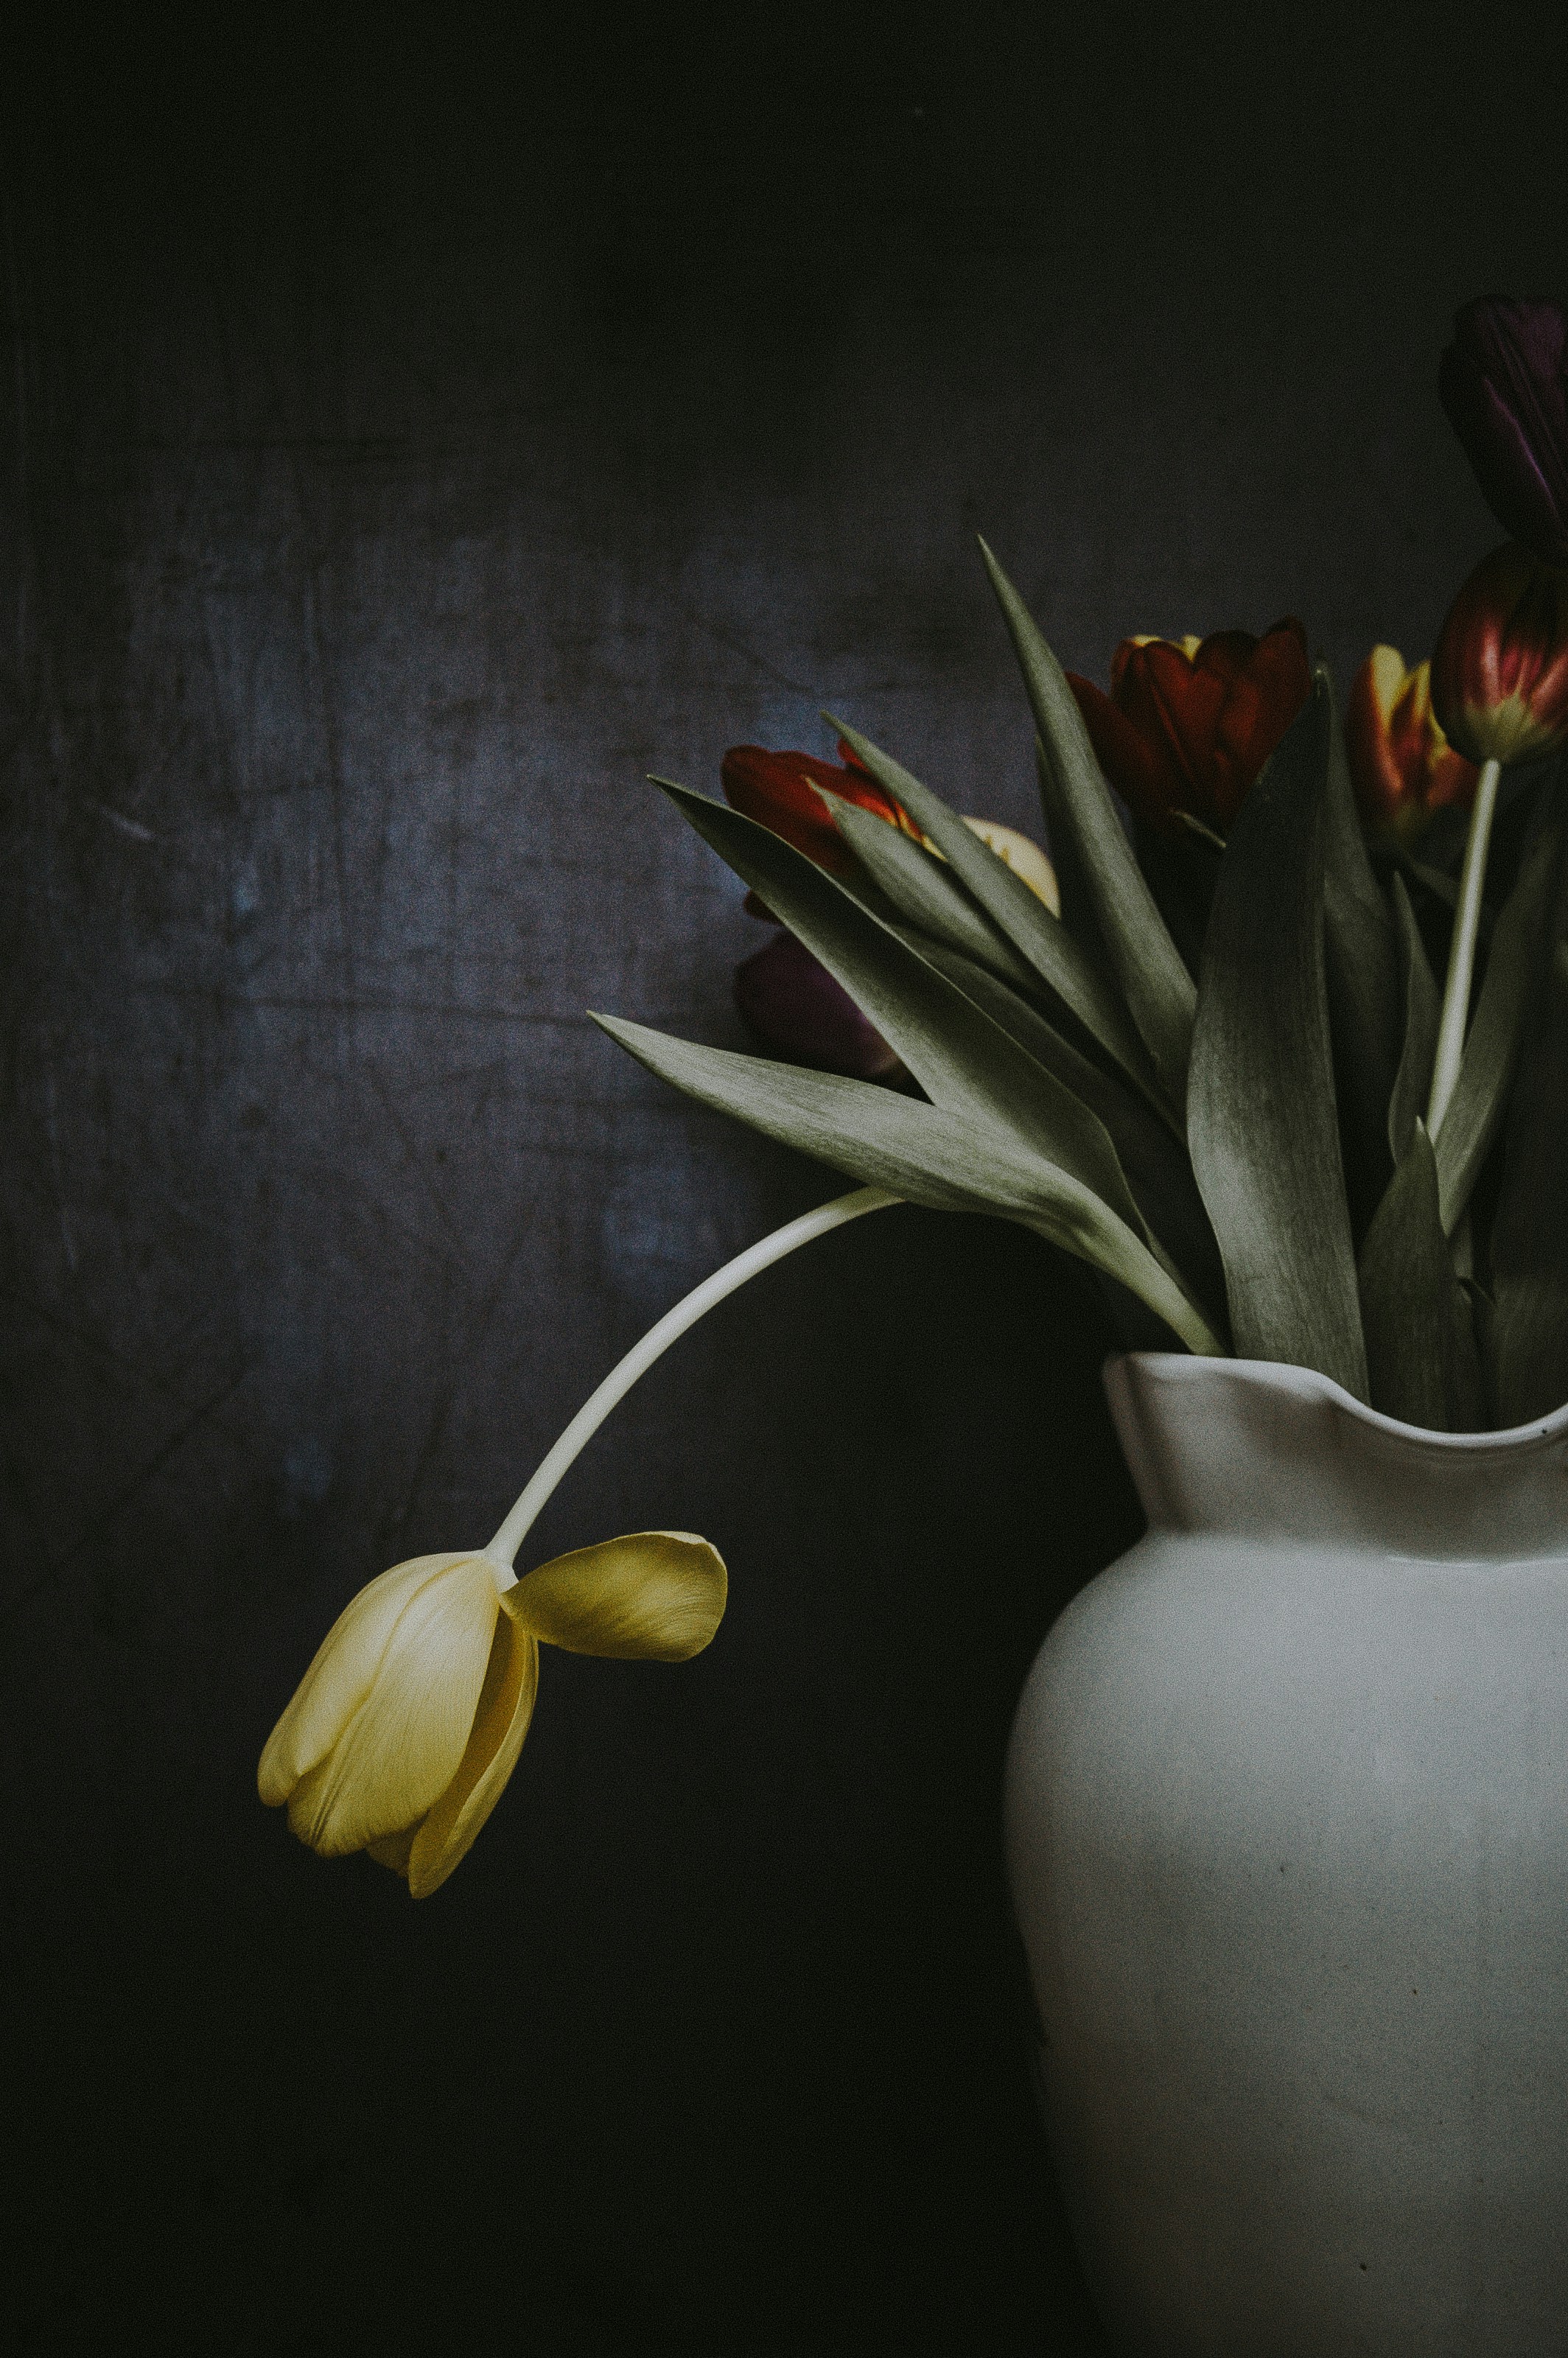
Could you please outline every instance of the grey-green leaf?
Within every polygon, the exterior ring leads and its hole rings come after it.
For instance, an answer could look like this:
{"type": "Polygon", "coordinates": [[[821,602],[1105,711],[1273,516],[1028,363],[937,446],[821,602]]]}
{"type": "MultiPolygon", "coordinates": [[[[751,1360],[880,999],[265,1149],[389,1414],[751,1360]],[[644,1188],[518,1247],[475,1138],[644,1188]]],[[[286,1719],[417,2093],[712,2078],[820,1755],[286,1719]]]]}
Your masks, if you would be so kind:
{"type": "Polygon", "coordinates": [[[1023,1152],[1006,1130],[982,1118],[957,1114],[866,1084],[676,1040],[633,1023],[597,1014],[592,1019],[649,1069],[697,1098],[868,1184],[880,1184],[931,1208],[987,1212],[1012,1218],[1119,1281],[1163,1318],[1176,1336],[1196,1353],[1220,1355],[1225,1347],[1143,1241],[1072,1174],[1023,1152]]]}
{"type": "Polygon", "coordinates": [[[1547,921],[1556,888],[1564,835],[1563,811],[1559,796],[1495,924],[1487,965],[1466,1039],[1457,1083],[1434,1141],[1444,1229],[1451,1234],[1463,1214],[1504,1113],[1516,1066],[1528,1007],[1537,987],[1545,954],[1547,921]]]}
{"type": "Polygon", "coordinates": [[[1315,672],[1328,707],[1329,752],[1325,809],[1325,959],[1347,1181],[1361,1220],[1368,1218],[1388,1185],[1393,1168],[1388,1144],[1390,1108],[1404,1036],[1400,951],[1390,908],[1370,865],[1359,820],[1329,674],[1320,664],[1315,672]]]}
{"type": "Polygon", "coordinates": [[[1224,1295],[1223,1273],[1213,1235],[1184,1146],[1123,1081],[1090,1062],[1034,1008],[960,954],[932,945],[924,954],[1099,1119],[1108,1131],[1142,1218],[1170,1256],[1212,1324],[1224,1295]]]}
{"type": "Polygon", "coordinates": [[[1189,1087],[1188,1124],[1194,1167],[1225,1263],[1232,1334],[1240,1355],[1314,1368],[1365,1401],[1367,1376],[1349,1217],[1340,1157],[1323,952],[1324,835],[1329,711],[1320,682],[1240,806],[1221,866],[1205,947],[1189,1087]]]}
{"type": "Polygon", "coordinates": [[[1137,1033],[1109,981],[1046,905],[943,800],[859,732],[828,715],[834,726],[880,783],[941,853],[958,878],[1039,977],[1163,1114],[1173,1123],[1173,1104],[1162,1093],[1137,1033]]]}
{"type": "Polygon", "coordinates": [[[725,806],[660,780],[676,806],[840,982],[935,1103],[1013,1137],[1019,1148],[1061,1166],[1137,1228],[1141,1222],[1109,1138],[1098,1118],[925,957],[912,941],[881,924],[831,877],[778,836],[725,806]]]}
{"type": "Polygon", "coordinates": [[[1398,1167],[1409,1152],[1417,1120],[1422,1115],[1429,1096],[1440,1018],[1440,996],[1402,876],[1396,872],[1392,881],[1392,895],[1403,967],[1404,1040],[1388,1112],[1388,1140],[1392,1161],[1398,1167]]]}
{"type": "Polygon", "coordinates": [[[1195,1006],[1195,987],[1135,860],[1065,676],[1022,601],[983,540],[980,548],[1018,655],[1040,737],[1054,776],[1062,813],[1092,897],[1095,921],[1135,1024],[1173,1106],[1184,1107],[1195,1006]]]}
{"type": "Polygon", "coordinates": [[[826,790],[818,789],[839,831],[865,870],[900,915],[923,933],[973,959],[1012,986],[1028,990],[1036,980],[1035,971],[929,850],[887,820],[826,790]]]}
{"type": "Polygon", "coordinates": [[[1522,1056],[1510,1107],[1501,1186],[1490,1242],[1495,1308],[1491,1336],[1498,1422],[1508,1428],[1546,1414],[1568,1401],[1568,1221],[1563,1204],[1563,1155],[1568,1134],[1568,945],[1559,943],[1551,962],[1545,990],[1522,1056]]]}
{"type": "Polygon", "coordinates": [[[1469,1298],[1454,1270],[1440,1217],[1436,1160],[1423,1121],[1415,1120],[1408,1151],[1397,1168],[1363,1244],[1358,1274],[1372,1407],[1413,1425],[1442,1431],[1476,1431],[1484,1422],[1479,1364],[1469,1298]]]}

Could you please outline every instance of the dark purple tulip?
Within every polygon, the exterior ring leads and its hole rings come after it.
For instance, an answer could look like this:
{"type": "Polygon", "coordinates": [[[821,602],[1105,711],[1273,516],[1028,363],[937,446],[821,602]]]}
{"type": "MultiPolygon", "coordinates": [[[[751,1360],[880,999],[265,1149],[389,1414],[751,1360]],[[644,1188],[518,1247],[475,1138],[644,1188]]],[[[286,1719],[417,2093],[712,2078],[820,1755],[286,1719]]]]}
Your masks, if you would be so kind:
{"type": "Polygon", "coordinates": [[[895,1053],[823,966],[795,936],[782,931],[765,946],[737,967],[734,995],[741,1014],[764,1047],[788,1061],[857,1078],[878,1081],[902,1080],[904,1069],[895,1053]]]}
{"type": "Polygon", "coordinates": [[[1443,355],[1439,376],[1440,398],[1492,511],[1509,534],[1551,565],[1568,566],[1568,315],[1555,303],[1486,297],[1456,314],[1454,341],[1443,355]]]}

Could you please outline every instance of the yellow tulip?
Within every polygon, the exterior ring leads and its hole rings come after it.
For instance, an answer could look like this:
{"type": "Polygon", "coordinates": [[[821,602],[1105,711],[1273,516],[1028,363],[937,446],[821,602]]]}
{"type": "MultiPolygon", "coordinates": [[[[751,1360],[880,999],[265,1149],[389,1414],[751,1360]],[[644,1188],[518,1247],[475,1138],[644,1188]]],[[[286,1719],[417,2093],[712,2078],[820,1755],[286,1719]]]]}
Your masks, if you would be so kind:
{"type": "Polygon", "coordinates": [[[418,1557],[384,1573],[357,1595],[332,1627],[265,1746],[258,1769],[259,1796],[269,1806],[287,1806],[292,1832],[323,1857],[363,1850],[404,1877],[415,1898],[434,1892],[466,1855],[512,1774],[535,1707],[540,1642],[598,1657],[686,1661],[713,1639],[727,1604],[727,1571],[716,1549],[691,1533],[643,1532],[569,1552],[518,1577],[511,1567],[528,1531],[588,1441],[643,1372],[714,1305],[804,1244],[901,1199],[876,1185],[861,1187],[791,1220],[711,1274],[657,1322],[606,1376],[550,1449],[484,1549],[418,1557]]]}
{"type": "Polygon", "coordinates": [[[685,1661],[708,1645],[724,1612],[728,1582],[722,1559],[708,1542],[688,1533],[643,1532],[575,1551],[517,1577],[487,1552],[426,1555],[392,1568],[362,1589],[335,1622],[265,1746],[257,1778],[262,1801],[287,1808],[291,1830],[323,1857],[362,1850],[404,1876],[414,1898],[432,1893],[462,1860],[514,1768],[535,1704],[541,1640],[575,1652],[615,1658],[685,1661]]]}
{"type": "Polygon", "coordinates": [[[1060,893],[1054,865],[1043,849],[1029,836],[995,821],[967,816],[964,822],[1056,915],[1060,916],[1060,893]]]}

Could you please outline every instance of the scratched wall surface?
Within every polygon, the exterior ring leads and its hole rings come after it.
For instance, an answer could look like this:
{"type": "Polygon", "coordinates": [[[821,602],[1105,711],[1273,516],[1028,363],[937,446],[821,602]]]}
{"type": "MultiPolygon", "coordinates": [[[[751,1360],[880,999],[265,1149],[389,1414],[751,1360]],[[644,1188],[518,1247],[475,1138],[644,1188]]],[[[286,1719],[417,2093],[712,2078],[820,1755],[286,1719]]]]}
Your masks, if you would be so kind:
{"type": "Polygon", "coordinates": [[[1012,1697],[1052,1612],[1138,1529],[1096,1389],[1109,1332],[1085,1282],[1020,1233],[898,1211],[828,1241],[730,1303],[645,1382],[547,1510],[540,1552],[648,1525],[708,1531],[731,1563],[733,1606],[712,1653],[681,1671],[553,1658],[515,1783],[459,1877],[422,1909],[369,1862],[316,1863],[254,1799],[258,1746],[333,1612],[396,1556],[481,1540],[597,1375],[692,1281],[835,1183],[661,1091],[590,1027],[589,1006],[741,1045],[728,976],[760,936],[730,881],[643,779],[654,769],[711,789],[730,741],[827,745],[816,710],[834,704],[972,809],[1033,825],[1028,728],[970,546],[983,525],[1069,662],[1101,675],[1119,635],[1302,616],[1343,674],[1379,636],[1423,653],[1453,587],[1492,533],[1432,397],[1452,306],[1494,284],[1562,294],[1563,34],[1511,4],[1439,38],[1439,13],[1019,8],[986,0],[928,34],[913,14],[789,6],[753,25],[688,13],[377,12],[373,29],[275,9],[221,20],[44,14],[6,77],[3,718],[5,1417],[4,1995],[16,2235],[2,2297],[12,2347],[291,2353],[490,2348],[557,2353],[1097,2350],[1054,2216],[1024,2081],[1022,2010],[997,1857],[996,1785],[1012,1697]]]}

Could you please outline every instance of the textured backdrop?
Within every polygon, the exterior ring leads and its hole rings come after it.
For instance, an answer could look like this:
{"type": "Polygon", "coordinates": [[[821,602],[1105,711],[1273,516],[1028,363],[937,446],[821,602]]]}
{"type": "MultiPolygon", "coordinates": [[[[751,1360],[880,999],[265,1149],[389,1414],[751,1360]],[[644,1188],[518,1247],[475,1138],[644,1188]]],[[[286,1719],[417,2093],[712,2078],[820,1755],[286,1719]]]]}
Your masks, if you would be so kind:
{"type": "Polygon", "coordinates": [[[971,546],[985,529],[1067,662],[1102,678],[1119,636],[1303,619],[1342,677],[1379,636],[1424,654],[1458,577],[1496,535],[1435,406],[1434,365],[1454,303],[1487,287],[1563,295],[1568,31],[1537,9],[1143,7],[975,2],[930,32],[910,10],[786,5],[761,24],[692,9],[125,12],[37,7],[5,59],[3,601],[5,1455],[4,2034],[17,2189],[0,2330],[26,2353],[172,2350],[594,2353],[1095,2351],[1053,2214],[1025,2083],[1023,2010],[999,1867],[996,1788],[1012,1698],[1052,1612],[1139,1527],[1097,1390],[1108,1335],[1088,1286],[1020,1231],[898,1211],[815,1248],[726,1306],[645,1382],[556,1498],[539,1552],[644,1526],[699,1529],[728,1556],[734,1602],[713,1651],[681,1671],[546,1657],[538,1715],[512,1789],[460,1876],[424,1908],[367,1860],[320,1866],[254,1799],[255,1753],[311,1650],[351,1592],[396,1556],[482,1541],[558,1427],[620,1349],[713,1264],[838,1183],[664,1093],[586,1022],[589,1005],[738,1045],[729,972],[762,939],[733,882],[643,780],[654,768],[711,790],[730,741],[827,747],[816,708],[831,702],[968,809],[1034,827],[1027,719],[971,546]]]}

